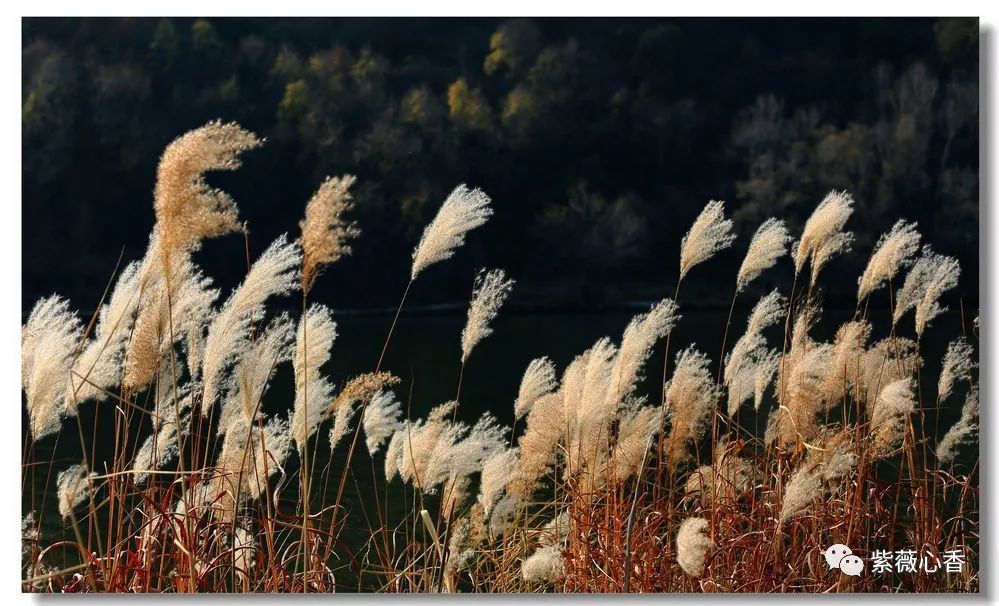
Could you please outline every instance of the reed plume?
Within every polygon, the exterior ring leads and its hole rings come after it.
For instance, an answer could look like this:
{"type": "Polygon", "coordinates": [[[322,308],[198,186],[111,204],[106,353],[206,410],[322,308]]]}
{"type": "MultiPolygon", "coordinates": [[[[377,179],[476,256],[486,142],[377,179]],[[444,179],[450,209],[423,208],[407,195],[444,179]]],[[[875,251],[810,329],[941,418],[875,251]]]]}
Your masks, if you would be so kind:
{"type": "Polygon", "coordinates": [[[74,465],[59,473],[56,481],[58,497],[58,506],[59,512],[64,519],[71,516],[75,508],[90,498],[92,492],[93,480],[96,476],[95,472],[88,474],[82,465],[74,465]]]}
{"type": "Polygon", "coordinates": [[[76,315],[70,311],[68,301],[55,295],[37,302],[21,332],[22,356],[22,385],[25,395],[32,437],[38,440],[58,431],[63,418],[75,413],[75,409],[70,410],[72,403],[66,400],[70,372],[80,339],[82,329],[76,315]]]}
{"type": "MultiPolygon", "coordinates": [[[[170,280],[166,278],[153,247],[158,239],[155,233],[150,241],[150,249],[142,263],[140,283],[140,307],[126,351],[122,387],[133,393],[148,387],[159,371],[163,362],[174,350],[174,346],[195,331],[199,332],[219,292],[186,255],[171,256],[170,280]]],[[[183,368],[172,364],[171,370],[179,370],[183,368]]],[[[171,372],[171,382],[175,373],[171,372]]]]}
{"type": "Polygon", "coordinates": [[[858,282],[858,303],[862,301],[883,284],[892,280],[901,269],[912,264],[912,258],[918,250],[921,236],[916,230],[916,225],[899,219],[894,225],[889,232],[882,235],[875,246],[867,266],[858,282]]]}
{"type": "Polygon", "coordinates": [[[154,197],[154,209],[158,228],[162,234],[159,242],[165,271],[170,272],[170,258],[173,252],[193,249],[204,239],[221,236],[241,229],[234,200],[226,193],[207,184],[204,177],[207,171],[234,170],[241,165],[240,154],[258,147],[263,143],[255,135],[236,124],[213,121],[176,139],[166,148],[159,162],[154,197]]]}
{"type": "Polygon", "coordinates": [[[350,431],[350,422],[357,409],[352,401],[336,408],[333,417],[333,423],[329,433],[330,450],[334,451],[337,446],[350,431]]]}
{"type": "Polygon", "coordinates": [[[703,209],[681,242],[680,269],[680,282],[693,267],[709,259],[719,251],[730,247],[736,236],[732,233],[733,221],[724,218],[724,202],[711,200],[703,209]]]}
{"type": "Polygon", "coordinates": [[[411,277],[413,281],[425,268],[452,257],[455,249],[463,245],[468,232],[484,224],[492,214],[489,197],[479,189],[470,190],[462,183],[454,189],[445,201],[433,220],[425,229],[417,246],[414,250],[411,277]]]}
{"type": "Polygon", "coordinates": [[[343,407],[359,404],[366,404],[372,400],[376,394],[387,388],[398,384],[400,379],[388,372],[379,372],[363,373],[353,378],[346,383],[329,406],[326,413],[332,413],[343,407]]]}
{"type": "Polygon", "coordinates": [[[471,303],[468,310],[467,321],[462,333],[461,343],[462,351],[462,364],[466,362],[476,344],[491,334],[493,330],[489,325],[496,317],[501,307],[511,291],[514,281],[506,279],[505,271],[497,269],[486,272],[480,272],[476,279],[471,303]]]}
{"type": "Polygon", "coordinates": [[[348,381],[330,405],[324,415],[334,414],[334,423],[330,433],[330,439],[331,451],[349,431],[349,424],[357,405],[366,407],[371,400],[384,389],[399,383],[400,379],[387,372],[375,372],[362,374],[348,381]]]}
{"type": "Polygon", "coordinates": [[[760,299],[754,307],[747,322],[747,328],[745,332],[736,343],[729,355],[724,370],[725,382],[735,375],[736,370],[750,362],[752,358],[766,349],[767,342],[762,332],[780,321],[784,318],[786,300],[776,289],[769,294],[760,299]]]}
{"type": "Polygon", "coordinates": [[[612,478],[617,482],[623,482],[641,471],[640,467],[648,449],[651,443],[651,439],[659,429],[661,415],[658,407],[650,406],[632,407],[621,414],[615,443],[610,458],[613,468],[612,478]]]}
{"type": "Polygon", "coordinates": [[[485,516],[489,515],[494,505],[501,496],[505,489],[510,476],[511,470],[516,469],[519,461],[519,452],[517,448],[508,448],[498,452],[483,461],[480,482],[479,494],[477,500],[482,507],[485,516]]]}
{"type": "Polygon", "coordinates": [[[649,312],[636,316],[630,321],[623,334],[620,346],[611,375],[611,383],[607,398],[609,407],[617,408],[634,389],[635,385],[642,379],[641,370],[648,358],[655,343],[674,328],[680,317],[677,313],[677,306],[672,299],[664,299],[651,308],[649,312]]]}
{"type": "Polygon", "coordinates": [[[833,407],[844,399],[849,393],[854,392],[859,380],[859,373],[867,341],[873,329],[869,323],[861,321],[852,321],[843,324],[837,331],[832,346],[828,352],[828,362],[820,390],[824,408],[828,409],[833,407]]]}
{"type": "Polygon", "coordinates": [[[957,286],[960,270],[960,266],[957,260],[951,257],[938,255],[934,263],[921,298],[915,305],[915,321],[917,335],[921,336],[932,320],[947,309],[939,304],[940,297],[947,291],[957,286]]]}
{"type": "Polygon", "coordinates": [[[133,480],[137,483],[142,483],[148,478],[151,472],[160,469],[179,454],[179,438],[187,433],[190,421],[189,413],[191,402],[189,395],[186,391],[182,393],[174,392],[169,395],[169,401],[165,400],[158,405],[153,424],[154,431],[147,439],[136,455],[132,467],[133,480]]]}
{"type": "Polygon", "coordinates": [[[691,517],[685,519],[680,525],[676,538],[676,554],[677,562],[685,573],[694,577],[701,576],[708,551],[714,546],[713,542],[707,534],[708,520],[698,517],[691,517]]]}
{"type": "Polygon", "coordinates": [[[870,421],[872,433],[872,443],[875,456],[882,458],[888,456],[902,441],[905,429],[905,423],[909,416],[915,409],[916,404],[913,392],[913,381],[909,378],[905,378],[887,384],[881,391],[870,414],[870,421]]]}
{"type": "Polygon", "coordinates": [[[942,402],[948,398],[957,382],[964,380],[972,384],[972,371],[977,365],[972,361],[973,350],[964,337],[959,337],[949,344],[943,361],[942,368],[938,381],[937,392],[937,401],[942,402]]]}
{"type": "Polygon", "coordinates": [[[298,326],[293,364],[295,380],[295,401],[291,421],[291,436],[301,453],[308,439],[317,429],[332,399],[333,386],[320,373],[320,367],[330,359],[334,341],[337,335],[336,324],[332,318],[332,310],[322,305],[312,305],[300,321],[298,326]]]}
{"type": "Polygon", "coordinates": [[[609,427],[615,408],[614,402],[608,399],[617,350],[613,343],[605,337],[600,339],[588,350],[586,367],[583,375],[582,390],[576,403],[574,419],[568,426],[572,436],[568,447],[569,453],[569,467],[573,472],[580,471],[585,466],[592,471],[597,470],[599,463],[597,459],[603,453],[600,443],[605,443],[608,437],[609,427]]]}
{"type": "Polygon", "coordinates": [[[783,445],[809,440],[818,434],[819,430],[816,416],[823,408],[823,379],[828,375],[832,346],[827,344],[810,343],[806,345],[793,345],[790,351],[784,356],[778,371],[778,401],[780,406],[777,418],[776,433],[780,438],[783,445]]]}
{"type": "Polygon", "coordinates": [[[204,345],[204,357],[202,367],[203,396],[202,412],[207,415],[214,405],[221,387],[223,372],[238,358],[249,342],[251,327],[262,319],[265,311],[264,305],[269,297],[290,293],[294,288],[298,279],[297,266],[301,260],[301,252],[296,244],[288,243],[286,236],[282,235],[272,243],[251,267],[244,282],[237,288],[210,322],[204,345]]]}
{"type": "Polygon", "coordinates": [[[555,375],[555,366],[546,356],[531,361],[523,374],[514,407],[514,413],[515,419],[519,419],[528,414],[533,406],[539,399],[552,393],[557,387],[557,381],[555,375]]]}
{"type": "Polygon", "coordinates": [[[668,443],[667,458],[672,470],[690,458],[689,445],[697,442],[703,435],[707,428],[713,410],[720,397],[720,389],[711,378],[710,360],[692,345],[677,353],[675,369],[671,378],[666,387],[666,398],[671,425],[668,443]]]}
{"type": "Polygon", "coordinates": [[[546,546],[538,549],[522,563],[521,573],[523,578],[526,582],[538,583],[551,581],[559,577],[564,573],[565,561],[560,548],[553,546],[546,546]]]}
{"type": "Polygon", "coordinates": [[[959,451],[960,446],[973,440],[979,434],[979,400],[977,387],[973,387],[967,394],[960,419],[951,427],[938,444],[936,451],[936,456],[940,465],[944,465],[953,462],[959,451]]]}
{"type": "Polygon", "coordinates": [[[384,442],[392,436],[401,426],[401,405],[390,391],[378,391],[365,408],[362,421],[365,434],[365,442],[370,454],[374,456],[384,442]]]}
{"type": "Polygon", "coordinates": [[[509,492],[523,499],[527,498],[533,489],[537,481],[548,469],[556,454],[556,450],[566,431],[562,394],[557,392],[538,399],[527,416],[527,427],[519,439],[520,456],[518,465],[510,480],[508,487],[509,492]]]}
{"type": "Polygon", "coordinates": [[[120,383],[124,365],[125,349],[132,331],[140,298],[140,263],[134,262],[126,266],[120,273],[107,303],[103,305],[96,323],[93,336],[73,363],[66,401],[79,405],[91,400],[102,401],[106,396],[106,390],[120,383]]]}
{"type": "Polygon", "coordinates": [[[697,496],[706,509],[716,503],[722,504],[734,502],[739,496],[749,491],[757,474],[752,464],[747,460],[727,451],[727,446],[719,443],[717,459],[713,465],[705,465],[692,472],[685,483],[684,492],[685,496],[697,496]]]}
{"type": "MultiPolygon", "coordinates": [[[[813,257],[813,265],[822,265],[833,255],[849,243],[842,230],[853,211],[853,198],[845,192],[831,191],[819,204],[806,222],[799,242],[794,252],[795,274],[799,273],[809,258],[813,257]],[[821,254],[823,258],[818,262],[813,256],[821,254]]],[[[813,268],[813,284],[818,271],[813,268]]]]}
{"type": "Polygon", "coordinates": [[[918,335],[922,334],[929,322],[946,309],[940,306],[938,300],[943,293],[956,286],[961,268],[955,259],[934,253],[930,246],[924,246],[920,256],[908,273],[898,293],[893,318],[893,325],[897,325],[900,319],[910,310],[916,309],[916,330],[918,335]]]}
{"type": "Polygon", "coordinates": [[[912,376],[916,369],[922,367],[922,359],[916,352],[916,342],[910,339],[902,337],[889,337],[875,343],[865,351],[861,360],[861,374],[859,378],[862,386],[856,393],[856,397],[865,402],[873,402],[884,386],[895,381],[912,376]]]}
{"type": "Polygon", "coordinates": [[[303,252],[301,278],[302,291],[307,294],[311,289],[323,266],[334,262],[352,252],[349,242],[361,234],[355,223],[344,218],[344,214],[354,209],[350,187],[357,181],[354,175],[345,175],[341,177],[326,178],[307,204],[304,218],[300,223],[301,232],[300,241],[303,252]]]}
{"type": "Polygon", "coordinates": [[[802,464],[791,476],[784,489],[784,494],[778,519],[779,526],[783,526],[786,522],[806,512],[811,505],[826,495],[834,492],[839,482],[856,468],[857,458],[850,450],[852,446],[849,433],[843,431],[835,433],[826,432],[823,437],[821,450],[809,450],[802,464]]]}
{"type": "Polygon", "coordinates": [[[263,398],[278,365],[291,359],[294,334],[294,325],[290,316],[285,312],[272,320],[260,336],[251,344],[243,355],[230,378],[226,396],[223,401],[217,432],[222,435],[237,421],[242,425],[251,425],[258,418],[263,398]]]}
{"type": "Polygon", "coordinates": [[[227,431],[215,467],[218,474],[216,480],[210,487],[209,499],[221,513],[223,522],[230,523],[239,504],[259,498],[267,486],[269,477],[280,471],[289,454],[292,441],[290,426],[286,419],[276,417],[267,421],[262,430],[258,427],[242,424],[227,431]]]}
{"type": "Polygon", "coordinates": [[[754,235],[738,272],[736,282],[736,292],[740,292],[763,272],[775,265],[778,259],[787,254],[789,244],[791,240],[784,220],[769,218],[758,228],[754,235]]]}

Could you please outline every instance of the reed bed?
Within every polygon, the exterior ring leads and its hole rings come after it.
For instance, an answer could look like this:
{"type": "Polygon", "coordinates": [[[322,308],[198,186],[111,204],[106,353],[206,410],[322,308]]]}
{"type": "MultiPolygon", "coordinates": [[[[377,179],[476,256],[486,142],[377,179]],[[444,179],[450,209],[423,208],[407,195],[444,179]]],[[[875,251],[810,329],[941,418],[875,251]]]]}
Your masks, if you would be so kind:
{"type": "MultiPolygon", "coordinates": [[[[327,179],[305,206],[299,238],[280,237],[249,265],[244,282],[225,297],[194,262],[203,240],[246,232],[233,198],[205,183],[205,172],[238,169],[241,155],[262,145],[256,136],[235,124],[210,123],[175,140],[161,157],[154,203],[156,218],[145,257],[118,269],[92,318],[81,318],[57,294],[37,302],[22,329],[22,376],[27,416],[21,490],[49,484],[52,462],[35,456],[42,441],[79,441],[80,463],[54,471],[56,491],[33,503],[22,519],[24,592],[327,592],[349,590],[401,592],[818,592],[979,590],[977,321],[964,320],[940,364],[922,359],[922,337],[946,308],[943,299],[958,282],[960,265],[923,244],[916,225],[899,220],[878,242],[858,283],[856,313],[840,327],[822,326],[821,273],[831,259],[851,252],[854,237],[847,229],[854,202],[847,192],[831,192],[816,208],[796,242],[781,218],[767,219],[752,238],[733,284],[732,310],[762,273],[783,271],[795,277],[790,292],[773,291],[756,301],[744,330],[729,320],[722,343],[671,344],[670,337],[685,311],[679,281],[694,279],[719,250],[739,246],[722,202],[710,201],[680,245],[675,291],[623,326],[620,337],[604,336],[561,368],[545,356],[529,363],[511,406],[512,430],[487,412],[473,424],[461,421],[462,390],[421,417],[399,401],[407,386],[382,368],[400,312],[416,279],[433,280],[431,268],[458,253],[469,233],[487,222],[494,210],[486,193],[460,185],[449,195],[413,250],[411,275],[375,366],[339,387],[324,374],[335,348],[337,325],[331,307],[308,298],[324,267],[348,254],[362,229],[351,220],[353,175],[327,179]],[[868,570],[855,578],[827,568],[822,553],[839,542],[868,559],[878,550],[912,549],[919,560],[959,549],[966,563],[959,572],[913,573],[868,570]],[[268,388],[283,365],[294,371],[294,399],[281,414],[265,414],[268,388]],[[348,504],[347,486],[368,474],[379,488],[348,504]],[[316,452],[346,447],[345,464],[316,468],[316,452]],[[300,313],[272,312],[279,297],[300,299],[300,313]],[[649,394],[640,388],[662,359],[663,381],[649,394]],[[938,427],[939,409],[961,407],[953,427],[938,427]],[[58,511],[63,534],[49,537],[42,519],[58,511]],[[113,444],[112,456],[95,458],[95,441],[113,444]],[[365,527],[348,529],[348,513],[360,511],[365,527]],[[890,302],[888,314],[869,304],[877,296],[890,302]]],[[[516,283],[500,268],[476,277],[465,329],[452,337],[461,376],[516,283]]]]}

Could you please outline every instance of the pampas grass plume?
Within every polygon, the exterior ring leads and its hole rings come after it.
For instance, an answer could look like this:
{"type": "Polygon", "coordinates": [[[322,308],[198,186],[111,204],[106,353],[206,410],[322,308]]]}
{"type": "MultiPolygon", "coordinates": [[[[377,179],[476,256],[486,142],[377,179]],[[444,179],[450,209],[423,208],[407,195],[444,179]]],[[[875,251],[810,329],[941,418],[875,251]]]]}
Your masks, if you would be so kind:
{"type": "Polygon", "coordinates": [[[462,363],[466,362],[474,347],[493,332],[490,323],[494,320],[503,304],[511,291],[514,281],[507,279],[504,271],[500,269],[482,272],[477,277],[470,306],[468,312],[467,321],[462,333],[461,343],[462,351],[462,363]]]}
{"type": "Polygon", "coordinates": [[[349,188],[357,181],[354,175],[346,175],[342,177],[327,178],[314,194],[306,206],[304,219],[300,223],[301,233],[300,242],[303,250],[301,279],[303,292],[308,293],[314,284],[322,266],[332,263],[351,252],[350,240],[361,234],[355,223],[345,219],[344,214],[352,210],[354,206],[349,188]]]}
{"type": "Polygon", "coordinates": [[[736,237],[732,232],[733,221],[724,218],[724,202],[711,200],[695,220],[692,226],[681,242],[680,269],[680,277],[681,281],[693,267],[709,259],[719,251],[729,247],[736,237]]]}
{"type": "Polygon", "coordinates": [[[455,249],[463,245],[467,232],[484,224],[492,214],[489,197],[479,189],[470,189],[462,183],[453,190],[443,204],[433,221],[425,228],[420,241],[414,251],[410,278],[414,280],[422,271],[430,266],[453,256],[455,249]]]}
{"type": "Polygon", "coordinates": [[[557,388],[557,381],[555,375],[555,365],[546,357],[541,357],[530,362],[522,377],[517,399],[514,405],[514,415],[517,420],[529,413],[531,409],[539,399],[552,393],[557,388]]]}
{"type": "Polygon", "coordinates": [[[784,221],[776,218],[768,218],[758,229],[754,235],[737,275],[737,292],[741,292],[747,285],[764,271],[774,266],[778,259],[787,253],[789,243],[791,239],[784,221]]]}
{"type": "Polygon", "coordinates": [[[858,302],[862,301],[882,284],[893,279],[898,272],[912,263],[912,258],[918,250],[921,236],[916,230],[916,225],[899,219],[894,225],[889,232],[882,235],[876,245],[864,272],[858,282],[858,302]]]}
{"type": "Polygon", "coordinates": [[[707,534],[708,520],[698,517],[686,518],[681,524],[676,536],[676,543],[677,561],[685,573],[694,577],[701,576],[708,551],[714,545],[707,534]]]}

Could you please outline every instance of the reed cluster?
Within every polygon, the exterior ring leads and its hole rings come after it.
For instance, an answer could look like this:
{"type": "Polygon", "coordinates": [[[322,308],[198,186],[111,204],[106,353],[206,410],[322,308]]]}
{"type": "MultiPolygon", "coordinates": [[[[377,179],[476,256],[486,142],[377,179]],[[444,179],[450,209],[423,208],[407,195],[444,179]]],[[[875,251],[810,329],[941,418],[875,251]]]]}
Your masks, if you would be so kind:
{"type": "MultiPolygon", "coordinates": [[[[154,203],[156,218],[145,257],[120,269],[90,320],[81,319],[58,294],[38,301],[22,328],[22,382],[27,419],[21,490],[52,484],[22,517],[24,590],[77,592],[320,591],[350,590],[447,592],[594,591],[974,591],[978,590],[977,337],[954,339],[938,367],[924,359],[924,337],[960,276],[959,263],[924,246],[915,224],[899,221],[878,242],[860,279],[855,316],[838,326],[823,325],[820,270],[854,244],[847,226],[855,202],[846,192],[831,192],[816,208],[796,243],[782,219],[768,219],[753,236],[734,280],[734,303],[763,272],[782,270],[795,281],[789,292],[774,290],[758,299],[734,345],[669,343],[684,311],[678,285],[737,239],[722,202],[710,201],[680,244],[677,289],[623,326],[619,338],[603,336],[562,366],[543,356],[528,363],[519,386],[508,386],[511,408],[465,422],[462,391],[421,416],[399,401],[407,386],[381,367],[395,327],[394,320],[373,370],[336,386],[329,372],[338,333],[333,309],[307,298],[323,267],[347,255],[361,231],[350,218],[352,175],[325,180],[305,207],[300,238],[279,237],[252,263],[243,282],[224,298],[194,261],[201,240],[243,230],[233,198],[205,184],[205,172],[238,168],[240,154],[262,143],[236,124],[211,123],[172,142],[161,159],[154,203]],[[844,576],[825,570],[821,551],[838,542],[858,552],[914,548],[922,558],[962,549],[967,563],[960,574],[844,576]],[[274,376],[284,366],[294,376],[294,396],[278,414],[265,404],[274,376]],[[36,459],[39,443],[80,441],[80,463],[36,459]],[[377,489],[348,504],[345,488],[369,472],[377,489]],[[84,434],[113,442],[113,456],[97,459],[84,434]],[[273,312],[272,300],[301,297],[301,313],[273,312]],[[660,360],[664,379],[648,394],[643,388],[647,373],[658,378],[660,360]],[[318,448],[347,454],[316,466],[318,448]],[[888,311],[870,305],[884,287],[888,311]],[[42,521],[60,516],[61,537],[42,521]],[[937,426],[948,415],[958,419],[950,428],[937,426]],[[496,416],[515,419],[514,428],[503,426],[496,416]],[[355,459],[362,437],[367,456],[355,459]],[[112,435],[93,435],[110,424],[112,435]]],[[[445,200],[414,249],[409,284],[458,252],[470,231],[485,224],[493,212],[487,194],[460,184],[445,200]]],[[[487,336],[515,284],[502,270],[490,270],[473,281],[465,330],[454,337],[460,370],[487,336]]]]}

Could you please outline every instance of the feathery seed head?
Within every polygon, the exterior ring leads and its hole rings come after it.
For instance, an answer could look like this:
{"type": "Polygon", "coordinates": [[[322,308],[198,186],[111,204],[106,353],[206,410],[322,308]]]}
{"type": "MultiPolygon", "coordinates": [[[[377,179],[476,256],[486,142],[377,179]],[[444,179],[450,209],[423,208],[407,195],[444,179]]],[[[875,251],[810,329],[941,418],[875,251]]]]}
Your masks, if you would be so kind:
{"type": "Polygon", "coordinates": [[[70,409],[72,402],[66,401],[70,372],[80,339],[82,328],[75,314],[69,310],[68,301],[54,295],[38,302],[30,314],[27,322],[22,329],[22,385],[25,395],[32,435],[35,441],[56,432],[65,417],[75,413],[75,408],[70,409]]]}
{"type": "Polygon", "coordinates": [[[401,405],[390,391],[378,391],[364,409],[363,418],[363,424],[366,445],[372,457],[377,452],[381,445],[387,439],[403,425],[400,420],[401,414],[401,405]]]}
{"type": "Polygon", "coordinates": [[[314,284],[322,266],[332,263],[352,252],[349,241],[361,234],[355,223],[344,218],[344,214],[352,210],[354,206],[349,188],[357,181],[354,175],[345,175],[341,177],[327,178],[311,198],[306,207],[304,219],[300,222],[301,234],[300,241],[303,253],[301,278],[303,292],[308,293],[314,284]]]}
{"type": "Polygon", "coordinates": [[[461,344],[462,348],[462,363],[466,362],[476,344],[491,334],[493,329],[488,325],[494,320],[511,290],[515,281],[506,279],[505,271],[497,269],[486,272],[480,272],[476,279],[471,303],[468,312],[467,322],[462,334],[461,344]]]}
{"type": "Polygon", "coordinates": [[[774,266],[778,259],[787,254],[789,244],[791,239],[784,221],[774,218],[768,218],[758,229],[752,239],[737,276],[737,292],[741,292],[746,286],[764,271],[774,266]]]}
{"type": "Polygon", "coordinates": [[[523,562],[521,570],[522,577],[525,581],[535,583],[548,582],[556,579],[564,574],[565,561],[560,548],[555,546],[546,546],[538,549],[523,562]]]}
{"type": "Polygon", "coordinates": [[[670,466],[674,469],[689,458],[688,446],[701,438],[705,431],[715,406],[720,397],[720,389],[711,378],[710,361],[707,356],[697,350],[693,344],[678,353],[675,368],[671,379],[666,386],[666,399],[670,415],[671,426],[668,444],[667,456],[670,466]]]}
{"type": "Polygon", "coordinates": [[[677,561],[686,574],[696,577],[701,576],[708,551],[714,546],[707,533],[709,523],[705,518],[693,517],[684,520],[681,524],[676,536],[676,543],[677,561]]]}
{"type": "Polygon", "coordinates": [[[916,332],[920,337],[935,317],[946,311],[947,307],[942,307],[939,303],[940,297],[947,291],[957,286],[960,273],[960,266],[957,260],[951,257],[939,255],[935,261],[921,299],[915,304],[915,314],[916,332]]]}
{"type": "Polygon", "coordinates": [[[656,342],[672,330],[679,319],[676,304],[670,299],[665,299],[652,307],[648,313],[638,315],[630,321],[623,334],[621,344],[612,373],[610,389],[608,396],[608,407],[617,408],[632,391],[641,378],[641,370],[656,342]]]}
{"type": "Polygon", "coordinates": [[[97,477],[95,473],[87,474],[84,468],[80,465],[74,465],[58,474],[57,481],[58,501],[59,511],[63,518],[70,517],[74,509],[91,497],[93,479],[97,477]]]}
{"type": "Polygon", "coordinates": [[[908,267],[912,262],[912,258],[918,250],[921,236],[916,230],[916,223],[909,223],[903,220],[898,220],[890,231],[882,235],[875,246],[866,269],[858,281],[858,302],[862,301],[885,282],[892,280],[901,268],[908,267]]]}
{"type": "MultiPolygon", "coordinates": [[[[813,265],[817,264],[821,265],[848,244],[843,238],[842,230],[853,211],[853,198],[847,192],[837,192],[833,190],[823,199],[806,222],[801,238],[794,252],[795,274],[799,273],[810,256],[817,255],[824,249],[820,264],[813,257],[813,265]]],[[[818,271],[813,269],[813,284],[818,271]]]]}
{"type": "Polygon", "coordinates": [[[736,237],[732,232],[733,222],[724,218],[724,202],[711,200],[705,207],[699,215],[681,242],[680,271],[680,277],[681,281],[694,266],[709,259],[719,251],[729,247],[736,237]]]}
{"type": "Polygon", "coordinates": [[[479,189],[470,190],[462,183],[453,190],[443,204],[435,218],[426,228],[413,254],[413,262],[411,270],[411,279],[415,280],[422,271],[430,266],[453,256],[455,249],[463,245],[467,232],[484,224],[492,214],[489,197],[479,189]]]}
{"type": "Polygon", "coordinates": [[[213,121],[174,140],[165,150],[158,166],[154,206],[157,224],[161,234],[159,245],[162,251],[165,270],[169,271],[168,259],[174,251],[194,249],[203,239],[220,236],[239,230],[238,211],[232,198],[223,191],[210,187],[203,176],[208,171],[237,169],[240,165],[240,153],[260,146],[262,141],[235,123],[224,123],[213,121]]]}
{"type": "Polygon", "coordinates": [[[272,296],[286,294],[295,289],[298,278],[297,267],[301,260],[301,252],[297,244],[287,242],[286,236],[282,235],[269,246],[253,265],[243,283],[235,290],[210,323],[204,345],[204,358],[202,366],[202,381],[204,386],[203,413],[207,415],[214,405],[222,383],[222,374],[241,355],[249,341],[251,326],[263,319],[265,301],[272,296]]]}
{"type": "Polygon", "coordinates": [[[520,419],[529,412],[537,400],[552,393],[557,388],[557,381],[555,375],[555,365],[546,357],[541,357],[530,362],[522,378],[517,399],[514,405],[514,415],[516,419],[520,419]]]}
{"type": "Polygon", "coordinates": [[[960,337],[950,343],[946,352],[938,382],[938,401],[942,402],[948,398],[957,382],[964,380],[972,385],[972,370],[978,365],[973,360],[973,348],[969,345],[964,337],[960,337]]]}
{"type": "Polygon", "coordinates": [[[943,465],[952,462],[958,453],[961,445],[972,440],[979,434],[979,401],[977,387],[971,389],[967,395],[959,421],[952,426],[937,445],[936,453],[939,463],[943,465]]]}
{"type": "Polygon", "coordinates": [[[905,423],[909,414],[914,411],[916,404],[913,392],[913,379],[905,378],[887,384],[881,391],[870,414],[874,454],[879,458],[886,457],[899,445],[903,438],[905,430],[905,423]]]}

